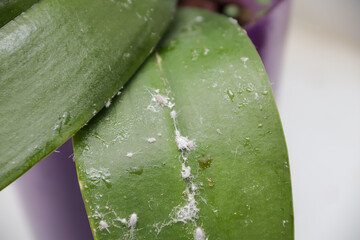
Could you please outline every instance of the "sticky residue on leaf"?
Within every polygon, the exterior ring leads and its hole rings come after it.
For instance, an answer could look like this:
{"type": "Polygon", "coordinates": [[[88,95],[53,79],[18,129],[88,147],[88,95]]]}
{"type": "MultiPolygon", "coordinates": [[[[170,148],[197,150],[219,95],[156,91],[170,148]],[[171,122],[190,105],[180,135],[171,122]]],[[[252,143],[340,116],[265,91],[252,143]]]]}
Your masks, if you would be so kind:
{"type": "Polygon", "coordinates": [[[100,170],[98,170],[94,168],[91,168],[85,171],[88,176],[91,185],[97,185],[101,183],[102,182],[104,182],[106,186],[109,186],[111,183],[109,179],[110,175],[109,169],[105,168],[100,168],[100,170]]]}

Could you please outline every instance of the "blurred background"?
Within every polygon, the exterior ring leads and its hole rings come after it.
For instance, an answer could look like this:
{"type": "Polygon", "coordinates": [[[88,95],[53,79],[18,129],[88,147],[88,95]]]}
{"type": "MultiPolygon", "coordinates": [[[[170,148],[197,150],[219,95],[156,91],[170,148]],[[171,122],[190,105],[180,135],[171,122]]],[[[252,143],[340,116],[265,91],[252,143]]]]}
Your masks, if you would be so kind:
{"type": "MultiPolygon", "coordinates": [[[[292,178],[295,216],[295,240],[360,240],[360,25],[360,0],[293,0],[292,9],[285,47],[280,81],[276,82],[276,97],[288,145],[292,178]]],[[[0,192],[0,217],[1,235],[4,240],[35,240],[23,211],[16,185],[13,184],[0,192]]]]}
{"type": "Polygon", "coordinates": [[[282,78],[279,84],[277,101],[282,120],[288,147],[292,177],[293,192],[295,215],[295,235],[297,240],[360,240],[360,234],[360,54],[360,0],[294,0],[286,47],[284,53],[282,78]]]}

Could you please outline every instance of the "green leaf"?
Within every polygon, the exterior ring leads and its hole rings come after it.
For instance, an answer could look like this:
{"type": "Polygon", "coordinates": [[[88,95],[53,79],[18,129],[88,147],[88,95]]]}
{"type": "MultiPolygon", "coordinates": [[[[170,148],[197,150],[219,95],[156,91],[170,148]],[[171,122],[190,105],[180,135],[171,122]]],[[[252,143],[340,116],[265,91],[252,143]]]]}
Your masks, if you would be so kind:
{"type": "Polygon", "coordinates": [[[43,0],[17,18],[0,29],[0,157],[0,189],[2,189],[67,140],[99,111],[106,103],[110,104],[111,98],[134,73],[160,38],[171,19],[176,1],[160,0],[139,1],[117,0],[78,0],[74,1],[62,0],[43,0]]]}
{"type": "Polygon", "coordinates": [[[40,0],[1,0],[0,3],[0,27],[4,26],[6,24],[10,21],[12,20],[20,14],[25,11],[29,8],[34,4],[40,0]]]}
{"type": "Polygon", "coordinates": [[[179,11],[169,32],[158,48],[127,85],[121,95],[115,98],[111,107],[104,110],[74,136],[74,148],[80,186],[95,239],[206,239],[293,239],[293,219],[291,187],[287,151],[281,124],[268,79],[262,63],[253,45],[243,30],[231,19],[205,11],[192,9],[184,9],[179,11]]]}

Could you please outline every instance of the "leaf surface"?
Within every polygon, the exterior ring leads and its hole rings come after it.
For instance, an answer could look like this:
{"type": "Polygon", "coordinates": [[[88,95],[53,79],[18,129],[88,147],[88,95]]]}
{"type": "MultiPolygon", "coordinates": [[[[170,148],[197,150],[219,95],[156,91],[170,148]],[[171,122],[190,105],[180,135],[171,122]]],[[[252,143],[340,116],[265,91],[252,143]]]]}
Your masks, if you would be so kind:
{"type": "Polygon", "coordinates": [[[254,47],[244,31],[232,20],[206,11],[191,9],[182,9],[178,13],[172,26],[158,48],[126,86],[121,95],[115,98],[111,107],[101,112],[85,127],[74,136],[74,145],[79,181],[95,239],[245,239],[250,240],[293,239],[293,217],[291,187],[287,151],[281,124],[268,79],[262,63],[254,47]]]}
{"type": "Polygon", "coordinates": [[[0,3],[0,27],[1,27],[6,24],[10,21],[12,20],[20,14],[25,11],[29,8],[34,4],[40,0],[1,0],[0,3]]]}
{"type": "Polygon", "coordinates": [[[0,29],[0,157],[0,190],[6,186],[66,141],[101,109],[106,104],[110,104],[111,98],[132,75],[143,62],[162,35],[171,19],[175,6],[175,1],[161,0],[116,0],[112,1],[106,0],[43,0],[0,29]]]}

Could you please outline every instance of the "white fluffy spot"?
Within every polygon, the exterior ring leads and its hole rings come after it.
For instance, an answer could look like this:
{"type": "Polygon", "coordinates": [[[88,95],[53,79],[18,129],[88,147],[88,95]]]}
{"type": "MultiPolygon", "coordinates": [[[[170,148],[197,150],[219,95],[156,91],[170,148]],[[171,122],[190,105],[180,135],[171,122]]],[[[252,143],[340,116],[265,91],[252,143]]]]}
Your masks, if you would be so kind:
{"type": "Polygon", "coordinates": [[[194,232],[194,240],[205,240],[205,233],[203,229],[199,227],[197,227],[194,232]]]}
{"type": "Polygon", "coordinates": [[[230,22],[237,25],[238,24],[237,20],[231,17],[228,18],[230,22]]]}
{"type": "Polygon", "coordinates": [[[170,98],[161,95],[159,94],[158,94],[154,96],[154,101],[161,106],[164,106],[168,104],[168,99],[170,98]]]}
{"type": "Polygon", "coordinates": [[[133,157],[134,153],[130,152],[129,152],[125,155],[130,158],[133,157]]]}
{"type": "Polygon", "coordinates": [[[201,16],[197,16],[195,19],[196,22],[202,22],[203,21],[203,17],[201,16]]]}
{"type": "Polygon", "coordinates": [[[208,54],[210,50],[206,48],[205,47],[204,54],[205,55],[207,55],[208,54]]]}
{"type": "Polygon", "coordinates": [[[175,105],[176,104],[169,101],[167,105],[168,108],[172,109],[175,105]]]}
{"type": "Polygon", "coordinates": [[[126,219],[124,218],[117,218],[116,220],[121,222],[122,224],[127,225],[128,225],[128,223],[126,219]]]}
{"type": "Polygon", "coordinates": [[[174,110],[170,112],[170,115],[173,120],[175,120],[175,119],[177,116],[177,114],[175,110],[174,110]]]}
{"type": "Polygon", "coordinates": [[[288,222],[288,220],[283,220],[282,222],[284,228],[285,226],[288,222]]]}
{"type": "Polygon", "coordinates": [[[138,220],[138,217],[136,213],[134,213],[130,215],[129,221],[129,225],[131,228],[135,228],[138,220]]]}
{"type": "Polygon", "coordinates": [[[180,131],[176,130],[175,131],[175,141],[179,150],[189,150],[193,149],[196,145],[194,141],[193,140],[189,140],[188,137],[181,136],[180,131]]]}
{"type": "Polygon", "coordinates": [[[186,205],[181,207],[179,206],[175,207],[173,211],[173,212],[175,216],[172,216],[172,219],[174,223],[178,222],[182,222],[185,223],[189,221],[193,221],[198,218],[197,214],[199,211],[199,209],[197,207],[197,202],[195,201],[194,194],[189,193],[189,190],[187,189],[183,192],[188,194],[188,200],[186,205]]]}
{"type": "Polygon", "coordinates": [[[241,57],[241,59],[244,63],[244,64],[250,59],[246,57],[245,57],[241,57]]]}
{"type": "Polygon", "coordinates": [[[110,231],[108,229],[109,226],[106,221],[102,220],[99,222],[99,228],[100,230],[104,230],[104,229],[108,231],[110,234],[110,231]]]}
{"type": "Polygon", "coordinates": [[[190,166],[186,166],[183,162],[182,166],[182,170],[181,172],[182,178],[183,178],[185,179],[190,177],[191,173],[191,168],[190,166]]]}
{"type": "MultiPolygon", "coordinates": [[[[167,96],[164,96],[160,94],[159,95],[160,89],[155,89],[155,94],[153,94],[149,91],[152,97],[151,101],[156,103],[157,106],[163,107],[167,107],[170,109],[172,109],[175,105],[176,104],[168,100],[171,99],[167,96]]],[[[157,109],[151,104],[147,106],[147,109],[152,111],[154,112],[158,112],[158,109],[157,109]]]]}
{"type": "Polygon", "coordinates": [[[105,107],[108,108],[111,104],[111,99],[109,99],[106,103],[105,107]]]}
{"type": "Polygon", "coordinates": [[[158,53],[157,51],[155,52],[156,56],[157,64],[160,70],[161,73],[162,71],[162,59],[158,53]]]}
{"type": "Polygon", "coordinates": [[[156,142],[156,138],[149,138],[146,140],[150,143],[152,143],[156,142]]]}
{"type": "Polygon", "coordinates": [[[216,129],[216,132],[220,134],[222,134],[221,130],[220,129],[216,129]]]}

